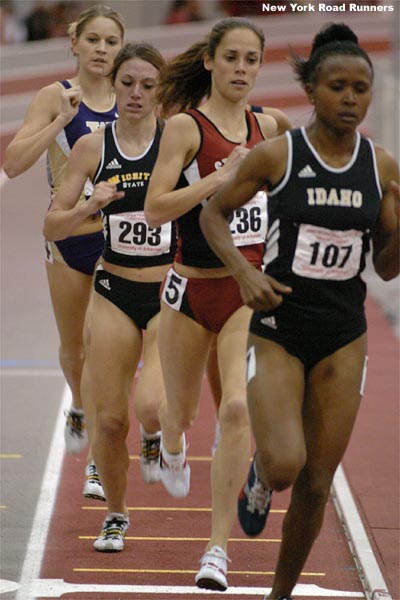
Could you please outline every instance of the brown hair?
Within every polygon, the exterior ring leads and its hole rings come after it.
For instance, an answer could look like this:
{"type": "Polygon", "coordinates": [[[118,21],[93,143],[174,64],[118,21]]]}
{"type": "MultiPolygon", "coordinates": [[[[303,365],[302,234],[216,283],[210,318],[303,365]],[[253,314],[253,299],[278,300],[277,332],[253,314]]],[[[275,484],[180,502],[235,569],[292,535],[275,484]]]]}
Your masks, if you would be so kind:
{"type": "Polygon", "coordinates": [[[88,8],[80,13],[77,18],[76,21],[70,24],[68,30],[68,36],[77,38],[78,40],[88,22],[98,17],[104,17],[110,19],[116,23],[120,30],[122,40],[125,33],[125,28],[122,16],[120,14],[109,7],[101,4],[97,4],[88,8]]]}
{"type": "Polygon", "coordinates": [[[165,61],[160,52],[155,47],[147,43],[143,42],[141,43],[127,43],[118,53],[114,60],[113,66],[110,75],[112,83],[114,83],[119,69],[123,63],[132,58],[138,58],[151,64],[160,71],[165,64],[165,61]]]}
{"type": "Polygon", "coordinates": [[[158,90],[158,100],[163,108],[163,112],[166,116],[172,113],[198,106],[203,98],[211,93],[211,73],[204,68],[204,56],[205,52],[212,60],[215,56],[216,50],[224,36],[228,32],[239,28],[248,29],[254,32],[260,40],[261,54],[263,54],[265,38],[262,30],[250,21],[240,18],[226,18],[217,22],[205,40],[192,45],[188,50],[171,60],[161,72],[158,90]]]}

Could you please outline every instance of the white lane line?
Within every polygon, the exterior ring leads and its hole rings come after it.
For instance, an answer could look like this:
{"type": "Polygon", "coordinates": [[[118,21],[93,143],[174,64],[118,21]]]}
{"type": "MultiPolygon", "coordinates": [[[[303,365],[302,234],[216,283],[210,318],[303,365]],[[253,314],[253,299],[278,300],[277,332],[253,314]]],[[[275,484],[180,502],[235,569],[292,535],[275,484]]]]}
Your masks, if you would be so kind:
{"type": "Polygon", "coordinates": [[[54,506],[61,470],[65,445],[63,433],[65,421],[64,410],[69,408],[72,402],[72,396],[69,388],[66,384],[63,394],[50,446],[39,497],[34,516],[33,523],[21,572],[20,585],[15,600],[33,600],[37,595],[34,589],[34,583],[40,575],[41,566],[46,546],[47,537],[54,506]]]}
{"type": "Polygon", "coordinates": [[[8,177],[2,168],[0,170],[0,189],[2,188],[9,179],[8,177]]]}
{"type": "Polygon", "coordinates": [[[61,370],[53,369],[35,369],[5,368],[0,368],[0,376],[5,376],[28,377],[44,377],[48,378],[53,377],[63,377],[63,374],[61,370]]]}
{"type": "Polygon", "coordinates": [[[339,517],[342,521],[348,537],[349,544],[360,572],[360,578],[365,590],[366,596],[368,600],[379,600],[384,598],[387,600],[393,600],[389,592],[381,571],[376,559],[347,481],[345,474],[341,465],[339,465],[334,478],[333,487],[333,500],[339,517]]]}
{"type": "MultiPolygon", "coordinates": [[[[62,580],[37,580],[33,588],[36,593],[37,597],[46,598],[59,598],[62,594],[81,593],[99,593],[104,594],[108,593],[117,594],[170,594],[174,596],[185,594],[188,595],[204,595],[211,594],[215,595],[215,591],[207,590],[189,586],[165,586],[143,585],[115,585],[77,584],[67,583],[62,580]]],[[[359,592],[350,592],[327,589],[314,585],[308,585],[300,584],[295,587],[293,594],[304,597],[325,598],[364,598],[363,594],[359,592]]],[[[229,587],[225,594],[237,596],[244,598],[250,596],[259,596],[270,593],[271,588],[251,587],[229,587]]]]}
{"type": "Polygon", "coordinates": [[[19,586],[19,584],[10,580],[0,579],[0,594],[2,594],[12,592],[17,590],[19,586]]]}

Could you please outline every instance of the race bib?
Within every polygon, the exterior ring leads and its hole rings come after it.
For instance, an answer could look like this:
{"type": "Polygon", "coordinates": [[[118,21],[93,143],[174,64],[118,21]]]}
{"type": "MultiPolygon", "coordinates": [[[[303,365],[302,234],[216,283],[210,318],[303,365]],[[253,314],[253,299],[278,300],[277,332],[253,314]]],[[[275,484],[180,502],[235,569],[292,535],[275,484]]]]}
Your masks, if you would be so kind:
{"type": "Polygon", "coordinates": [[[171,235],[172,227],[170,222],[156,228],[149,227],[145,219],[144,211],[137,211],[111,215],[109,216],[110,239],[110,245],[112,250],[117,253],[133,256],[143,256],[147,257],[156,256],[169,252],[171,244],[171,235]]]}
{"type": "Polygon", "coordinates": [[[299,229],[292,269],[295,274],[307,278],[327,280],[346,280],[356,276],[359,271],[362,251],[362,232],[357,230],[337,231],[306,224],[301,224],[299,229]]]}
{"type": "Polygon", "coordinates": [[[267,194],[263,191],[259,191],[253,198],[240,208],[234,211],[233,218],[230,224],[230,229],[235,246],[243,246],[264,243],[267,230],[267,194]]]}
{"type": "Polygon", "coordinates": [[[176,311],[180,310],[185,291],[187,285],[188,279],[179,275],[171,268],[168,272],[163,288],[161,297],[163,301],[176,311]]]}

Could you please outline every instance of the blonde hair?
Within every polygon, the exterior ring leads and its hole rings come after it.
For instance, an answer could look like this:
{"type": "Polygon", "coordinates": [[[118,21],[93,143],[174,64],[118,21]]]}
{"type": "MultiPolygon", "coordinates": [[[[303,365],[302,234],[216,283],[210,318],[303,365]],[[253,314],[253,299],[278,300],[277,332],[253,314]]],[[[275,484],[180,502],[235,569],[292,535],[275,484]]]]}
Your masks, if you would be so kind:
{"type": "Polygon", "coordinates": [[[112,20],[119,27],[121,34],[121,38],[123,39],[125,32],[125,28],[122,16],[117,12],[109,7],[101,4],[97,4],[88,8],[80,13],[75,21],[71,23],[68,28],[68,35],[77,39],[80,37],[86,25],[95,18],[100,17],[104,17],[112,20]]]}

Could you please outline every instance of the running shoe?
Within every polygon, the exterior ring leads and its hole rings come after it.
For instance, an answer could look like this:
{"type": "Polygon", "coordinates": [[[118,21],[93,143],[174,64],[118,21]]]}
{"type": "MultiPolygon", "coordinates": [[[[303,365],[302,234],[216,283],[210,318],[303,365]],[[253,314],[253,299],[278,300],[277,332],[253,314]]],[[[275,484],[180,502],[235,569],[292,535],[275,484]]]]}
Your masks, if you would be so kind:
{"type": "Polygon", "coordinates": [[[127,530],[130,524],[128,516],[120,513],[110,513],[103,523],[102,530],[99,537],[95,541],[93,545],[96,550],[100,552],[118,552],[123,550],[124,546],[124,538],[127,530]]]}
{"type": "Polygon", "coordinates": [[[220,591],[224,591],[228,588],[227,575],[227,563],[229,559],[223,549],[218,546],[214,546],[202,556],[200,569],[195,578],[196,585],[200,588],[220,591]]]}
{"type": "Polygon", "coordinates": [[[65,411],[66,421],[64,431],[64,435],[67,451],[71,453],[78,454],[84,449],[88,442],[88,438],[86,430],[86,425],[84,413],[82,410],[71,407],[69,411],[65,411]]]}
{"type": "Polygon", "coordinates": [[[160,481],[160,453],[161,431],[154,434],[147,434],[141,424],[140,426],[141,441],[140,466],[143,479],[146,483],[154,483],[160,481]]]}
{"type": "Polygon", "coordinates": [[[238,500],[238,516],[240,524],[244,532],[249,536],[258,536],[264,529],[271,504],[272,490],[264,487],[263,483],[257,476],[255,470],[255,458],[253,458],[246,483],[240,492],[238,500]]]}
{"type": "MultiPolygon", "coordinates": [[[[277,599],[279,600],[293,600],[292,597],[284,596],[282,596],[277,599]]],[[[269,600],[269,598],[266,594],[263,599],[264,600],[269,600]]]]}
{"type": "Polygon", "coordinates": [[[212,456],[214,456],[215,453],[220,441],[221,435],[220,425],[218,419],[216,421],[215,430],[214,439],[211,451],[212,456]]]}
{"type": "Polygon", "coordinates": [[[106,501],[106,497],[99,478],[96,467],[94,463],[91,463],[86,466],[85,471],[85,475],[86,477],[83,490],[83,494],[86,498],[90,498],[102,501],[106,501]]]}
{"type": "Polygon", "coordinates": [[[172,455],[166,452],[161,441],[160,460],[160,478],[164,486],[173,497],[185,497],[188,495],[190,487],[190,467],[187,463],[186,458],[186,446],[185,435],[183,435],[183,449],[181,453],[174,455],[172,455]]]}

